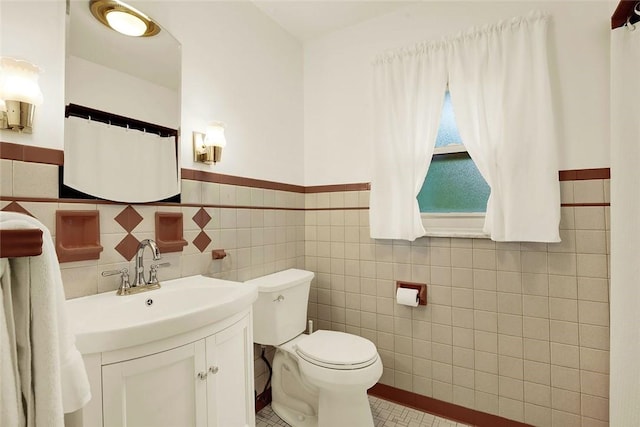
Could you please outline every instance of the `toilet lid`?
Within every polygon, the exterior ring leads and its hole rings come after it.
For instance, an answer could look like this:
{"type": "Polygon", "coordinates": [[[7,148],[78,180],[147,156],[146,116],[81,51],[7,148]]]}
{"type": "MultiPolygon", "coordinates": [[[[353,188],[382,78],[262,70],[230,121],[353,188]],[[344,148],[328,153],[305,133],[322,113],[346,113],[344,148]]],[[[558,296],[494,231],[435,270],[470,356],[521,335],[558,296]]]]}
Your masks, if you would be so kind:
{"type": "Polygon", "coordinates": [[[378,356],[377,350],[374,344],[367,339],[351,334],[333,331],[319,330],[299,341],[296,346],[296,351],[298,355],[307,361],[317,365],[334,369],[356,369],[368,366],[375,362],[378,356]]]}

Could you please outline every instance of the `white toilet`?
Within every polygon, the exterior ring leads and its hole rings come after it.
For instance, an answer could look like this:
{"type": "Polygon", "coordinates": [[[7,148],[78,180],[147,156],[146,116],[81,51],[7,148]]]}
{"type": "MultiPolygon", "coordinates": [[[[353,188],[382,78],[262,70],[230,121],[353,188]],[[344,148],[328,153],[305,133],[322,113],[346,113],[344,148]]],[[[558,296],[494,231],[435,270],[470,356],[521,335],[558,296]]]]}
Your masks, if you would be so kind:
{"type": "Polygon", "coordinates": [[[272,387],[272,409],[286,422],[295,427],[317,426],[322,427],[370,427],[374,425],[366,390],[373,386],[382,375],[382,364],[375,345],[367,339],[355,335],[340,332],[319,330],[309,335],[303,334],[306,328],[308,295],[314,273],[297,269],[290,269],[248,281],[258,286],[258,298],[253,306],[254,342],[277,347],[273,362],[272,387]]]}

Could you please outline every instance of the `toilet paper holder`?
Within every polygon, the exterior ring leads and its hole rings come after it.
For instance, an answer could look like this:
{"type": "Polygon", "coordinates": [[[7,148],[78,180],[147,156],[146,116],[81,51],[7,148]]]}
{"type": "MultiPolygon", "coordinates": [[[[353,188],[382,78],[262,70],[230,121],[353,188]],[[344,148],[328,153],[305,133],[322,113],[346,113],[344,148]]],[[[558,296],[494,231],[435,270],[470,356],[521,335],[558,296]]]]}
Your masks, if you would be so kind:
{"type": "Polygon", "coordinates": [[[396,288],[405,288],[414,289],[418,290],[419,305],[427,305],[427,285],[423,283],[416,283],[400,281],[396,281],[396,288]]]}

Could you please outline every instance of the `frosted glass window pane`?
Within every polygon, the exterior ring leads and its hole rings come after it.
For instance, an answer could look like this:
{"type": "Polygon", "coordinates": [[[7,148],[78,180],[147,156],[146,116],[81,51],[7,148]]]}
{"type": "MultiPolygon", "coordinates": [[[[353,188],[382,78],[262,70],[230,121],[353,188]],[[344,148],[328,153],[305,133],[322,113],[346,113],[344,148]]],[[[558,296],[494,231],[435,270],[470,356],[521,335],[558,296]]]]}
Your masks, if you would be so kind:
{"type": "Polygon", "coordinates": [[[440,123],[436,140],[435,147],[442,147],[453,144],[461,144],[462,140],[459,135],[454,113],[449,92],[446,91],[442,110],[440,123]]]}
{"type": "Polygon", "coordinates": [[[435,156],[432,161],[427,176],[418,196],[418,200],[421,212],[437,213],[456,212],[485,212],[487,202],[490,192],[490,188],[467,153],[457,153],[435,156]]]}

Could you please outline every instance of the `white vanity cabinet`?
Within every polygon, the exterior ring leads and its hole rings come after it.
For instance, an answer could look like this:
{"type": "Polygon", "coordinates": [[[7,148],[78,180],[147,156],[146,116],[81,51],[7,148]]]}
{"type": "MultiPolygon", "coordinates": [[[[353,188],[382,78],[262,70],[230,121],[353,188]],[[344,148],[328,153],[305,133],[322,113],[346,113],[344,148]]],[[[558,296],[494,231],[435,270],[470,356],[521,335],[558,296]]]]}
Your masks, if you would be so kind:
{"type": "Polygon", "coordinates": [[[222,321],[185,334],[135,347],[105,353],[84,356],[91,383],[93,399],[83,412],[83,426],[88,427],[94,426],[115,427],[125,426],[146,427],[177,426],[242,427],[255,425],[252,326],[250,309],[222,321]]]}

